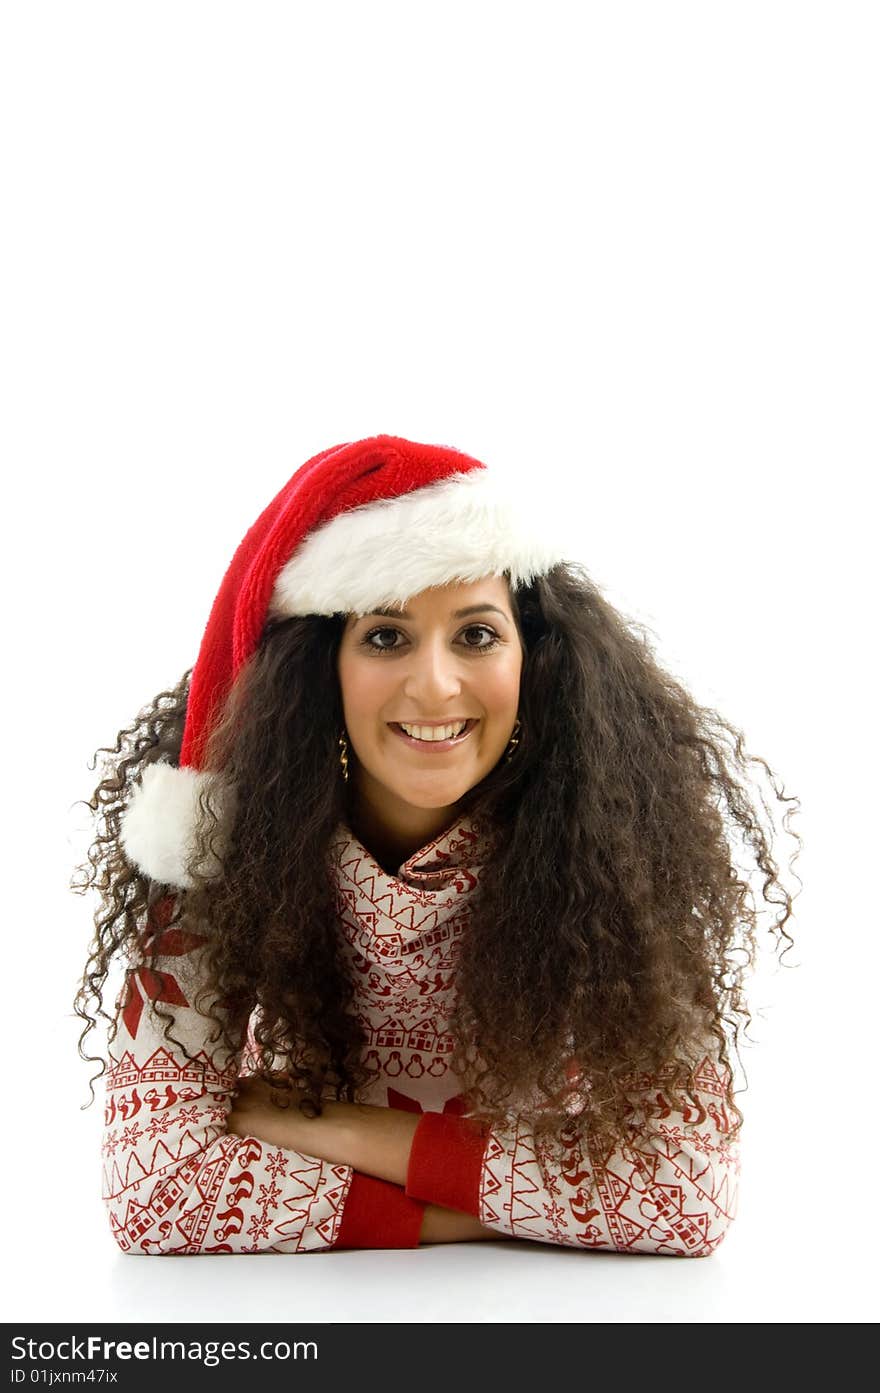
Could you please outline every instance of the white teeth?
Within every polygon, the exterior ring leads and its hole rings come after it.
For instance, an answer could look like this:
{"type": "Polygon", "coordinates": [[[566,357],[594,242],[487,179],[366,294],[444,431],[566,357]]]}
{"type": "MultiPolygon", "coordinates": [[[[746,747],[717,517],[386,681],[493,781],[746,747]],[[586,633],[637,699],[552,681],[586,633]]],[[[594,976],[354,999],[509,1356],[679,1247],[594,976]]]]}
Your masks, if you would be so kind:
{"type": "Polygon", "coordinates": [[[467,724],[467,721],[440,727],[425,727],[417,725],[406,725],[402,723],[398,723],[407,734],[414,738],[430,742],[448,739],[458,735],[462,732],[467,724]]]}

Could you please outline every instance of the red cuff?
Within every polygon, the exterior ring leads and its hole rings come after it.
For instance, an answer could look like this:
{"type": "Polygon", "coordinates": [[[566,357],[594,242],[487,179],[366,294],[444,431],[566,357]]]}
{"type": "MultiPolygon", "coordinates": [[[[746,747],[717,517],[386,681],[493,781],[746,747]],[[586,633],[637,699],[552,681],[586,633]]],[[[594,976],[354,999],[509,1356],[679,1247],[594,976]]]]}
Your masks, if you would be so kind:
{"type": "Polygon", "coordinates": [[[488,1129],[461,1115],[427,1112],[422,1115],[413,1137],[407,1172],[406,1193],[409,1197],[480,1218],[480,1186],[484,1155],[489,1134],[488,1129]]]}
{"type": "Polygon", "coordinates": [[[333,1249],[413,1248],[418,1246],[425,1205],[408,1196],[400,1186],[354,1171],[345,1204],[338,1236],[333,1249]]]}

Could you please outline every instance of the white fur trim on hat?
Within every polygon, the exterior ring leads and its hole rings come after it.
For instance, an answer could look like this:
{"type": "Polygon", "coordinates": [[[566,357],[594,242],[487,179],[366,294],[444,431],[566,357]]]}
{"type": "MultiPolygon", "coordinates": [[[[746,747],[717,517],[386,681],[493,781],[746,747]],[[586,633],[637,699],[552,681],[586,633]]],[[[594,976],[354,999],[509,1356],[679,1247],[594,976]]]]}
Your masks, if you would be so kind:
{"type": "MultiPolygon", "coordinates": [[[[195,883],[186,870],[186,860],[192,854],[199,817],[199,795],[210,787],[215,794],[210,804],[220,812],[214,774],[188,767],[177,768],[164,762],[155,762],[145,769],[129,800],[120,822],[120,838],[128,859],[153,881],[183,889],[191,889],[195,883]]],[[[222,868],[218,856],[208,857],[203,874],[216,876],[222,868]]],[[[222,796],[224,813],[231,811],[231,791],[225,786],[222,796]]],[[[215,846],[220,841],[222,829],[215,831],[215,846]]]]}
{"type": "Polygon", "coordinates": [[[501,477],[486,468],[475,468],[391,499],[377,500],[342,513],[308,535],[276,577],[268,617],[343,613],[366,614],[378,606],[402,605],[421,590],[455,581],[469,582],[509,570],[512,584],[526,583],[575,554],[578,545],[564,531],[572,524],[564,501],[551,495],[538,474],[536,489],[501,477]]]}

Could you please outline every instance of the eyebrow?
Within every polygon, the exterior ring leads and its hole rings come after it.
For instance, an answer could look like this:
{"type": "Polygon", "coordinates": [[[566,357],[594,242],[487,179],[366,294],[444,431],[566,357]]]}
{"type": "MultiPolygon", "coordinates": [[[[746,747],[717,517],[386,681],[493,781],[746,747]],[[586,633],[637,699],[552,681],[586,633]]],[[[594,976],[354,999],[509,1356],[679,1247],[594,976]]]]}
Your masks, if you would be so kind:
{"type": "MultiPolygon", "coordinates": [[[[506,618],[511,618],[505,611],[494,605],[477,603],[455,611],[452,617],[458,618],[477,613],[491,611],[499,614],[506,618]]],[[[373,616],[408,619],[414,618],[408,611],[388,608],[378,608],[361,617],[366,618],[373,616]]]]}

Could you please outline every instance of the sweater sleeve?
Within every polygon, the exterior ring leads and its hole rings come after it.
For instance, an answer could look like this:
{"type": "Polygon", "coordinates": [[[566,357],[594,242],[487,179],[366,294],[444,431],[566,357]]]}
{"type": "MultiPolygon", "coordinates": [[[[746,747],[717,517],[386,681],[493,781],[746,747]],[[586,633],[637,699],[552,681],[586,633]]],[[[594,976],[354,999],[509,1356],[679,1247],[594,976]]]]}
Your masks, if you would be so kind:
{"type": "Polygon", "coordinates": [[[210,1040],[217,1026],[192,1005],[199,978],[205,940],[181,927],[168,927],[170,900],[154,907],[151,933],[158,935],[156,968],[130,968],[116,1007],[116,1025],[105,1082],[102,1193],[115,1239],[124,1253],[159,1254],[294,1253],[334,1248],[417,1247],[425,1205],[395,1185],[253,1138],[228,1133],[227,1123],[242,1056],[219,1065],[210,1040]],[[172,1018],[168,1033],[186,1045],[193,1059],[164,1035],[165,1023],[153,1010],[154,1001],[172,1018]]]}
{"type": "Polygon", "coordinates": [[[636,1075],[631,1094],[627,1145],[601,1155],[588,1134],[578,1140],[564,1128],[557,1136],[537,1138],[524,1115],[503,1132],[482,1128],[465,1116],[425,1113],[414,1135],[405,1190],[412,1197],[471,1214],[486,1227],[519,1238],[580,1248],[680,1256],[708,1256],[720,1245],[737,1213],[740,1139],[729,1140],[731,1126],[724,1098],[728,1071],[706,1057],[696,1074],[695,1107],[681,1094],[681,1110],[672,1104],[665,1075],[636,1075]]]}

